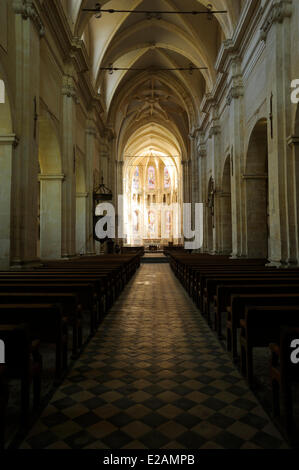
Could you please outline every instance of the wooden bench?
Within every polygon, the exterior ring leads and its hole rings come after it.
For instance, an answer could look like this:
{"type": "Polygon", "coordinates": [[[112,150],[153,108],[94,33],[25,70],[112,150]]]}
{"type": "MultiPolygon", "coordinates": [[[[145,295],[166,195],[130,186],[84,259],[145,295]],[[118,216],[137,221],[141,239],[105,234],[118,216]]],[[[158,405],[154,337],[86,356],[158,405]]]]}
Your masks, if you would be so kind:
{"type": "Polygon", "coordinates": [[[27,426],[30,407],[30,385],[33,380],[33,408],[37,409],[40,403],[41,383],[42,359],[39,350],[39,340],[32,341],[30,332],[28,326],[23,324],[15,325],[0,325],[0,338],[5,342],[5,379],[17,379],[21,381],[21,394],[20,398],[21,406],[21,426],[27,426]]]}
{"type": "Polygon", "coordinates": [[[214,298],[215,320],[215,329],[218,333],[219,338],[222,334],[222,314],[230,314],[231,310],[231,299],[232,295],[239,295],[246,294],[250,295],[257,294],[296,293],[299,291],[299,281],[286,279],[272,279],[268,281],[263,280],[258,284],[253,280],[244,284],[243,279],[235,280],[232,284],[229,280],[227,285],[224,280],[222,285],[217,285],[217,292],[214,298]]]}
{"type": "Polygon", "coordinates": [[[72,327],[73,338],[72,339],[72,358],[74,359],[78,357],[78,348],[82,346],[82,308],[78,301],[78,296],[74,293],[57,293],[37,292],[31,291],[22,293],[18,292],[4,293],[0,291],[0,304],[12,304],[16,303],[19,304],[58,304],[61,306],[63,314],[68,320],[69,325],[72,327]]]}
{"type": "Polygon", "coordinates": [[[29,329],[30,335],[32,341],[37,339],[44,343],[54,344],[56,348],[55,371],[55,376],[56,380],[60,380],[62,371],[67,368],[67,322],[59,305],[43,304],[0,304],[0,325],[15,324],[27,324],[29,329]]]}
{"type": "Polygon", "coordinates": [[[299,363],[296,364],[291,361],[291,355],[293,351],[291,345],[294,340],[299,340],[299,328],[295,328],[281,327],[279,342],[270,344],[271,358],[271,363],[270,372],[272,388],[273,406],[273,411],[274,417],[280,417],[280,397],[282,398],[285,414],[285,424],[286,430],[289,435],[292,435],[294,431],[293,406],[293,402],[292,383],[299,383],[299,363]]]}
{"type": "Polygon", "coordinates": [[[27,292],[33,290],[36,292],[47,293],[71,293],[77,295],[81,306],[83,315],[84,314],[88,313],[90,325],[90,335],[92,336],[96,330],[97,319],[101,315],[98,311],[98,298],[93,283],[86,283],[74,280],[71,283],[64,279],[59,283],[59,278],[47,279],[41,278],[30,280],[30,278],[18,278],[14,277],[6,280],[0,278],[0,292],[27,292]]]}
{"type": "Polygon", "coordinates": [[[287,305],[283,306],[247,306],[245,312],[245,318],[240,320],[241,333],[240,337],[241,357],[241,371],[246,377],[249,385],[252,386],[253,382],[253,349],[259,347],[267,347],[272,343],[278,343],[280,336],[280,328],[285,325],[291,327],[299,327],[299,300],[297,305],[289,306],[289,299],[287,305]]]}
{"type": "Polygon", "coordinates": [[[273,294],[272,292],[268,293],[264,292],[260,294],[251,294],[247,293],[243,294],[232,294],[231,299],[231,306],[227,308],[227,348],[232,354],[234,360],[237,356],[237,332],[240,327],[241,320],[245,318],[246,307],[251,306],[271,307],[272,306],[297,305],[299,301],[299,294],[298,289],[292,292],[287,292],[287,286],[285,292],[282,292],[273,294]]]}
{"type": "Polygon", "coordinates": [[[8,389],[6,375],[5,376],[6,369],[4,365],[0,364],[0,451],[4,450],[5,440],[5,430],[6,412],[8,400],[8,389]]]}

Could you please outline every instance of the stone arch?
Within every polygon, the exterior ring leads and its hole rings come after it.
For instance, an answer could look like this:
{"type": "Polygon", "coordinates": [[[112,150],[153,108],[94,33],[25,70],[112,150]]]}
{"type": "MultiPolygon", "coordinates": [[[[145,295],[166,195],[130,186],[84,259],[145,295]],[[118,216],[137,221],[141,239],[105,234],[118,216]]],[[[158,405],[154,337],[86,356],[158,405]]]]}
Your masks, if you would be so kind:
{"type": "Polygon", "coordinates": [[[269,223],[268,216],[268,144],[267,118],[263,118],[257,122],[251,134],[249,142],[247,154],[245,175],[243,176],[245,184],[245,202],[246,224],[246,232],[247,254],[248,258],[268,258],[269,223]]]}
{"type": "Polygon", "coordinates": [[[0,77],[2,88],[2,97],[5,101],[0,104],[0,270],[5,270],[9,268],[11,255],[11,223],[12,219],[11,215],[12,209],[12,188],[13,166],[13,156],[15,144],[17,143],[15,135],[13,133],[13,127],[11,105],[9,97],[7,80],[5,78],[0,69],[0,77]]]}
{"type": "Polygon", "coordinates": [[[62,160],[60,144],[57,128],[52,118],[45,108],[41,105],[41,113],[39,119],[39,160],[40,172],[39,177],[40,187],[39,196],[40,194],[39,225],[39,240],[38,253],[42,259],[55,259],[61,257],[62,210],[62,184],[64,177],[62,173],[62,160]]]}
{"type": "Polygon", "coordinates": [[[231,254],[232,250],[232,220],[231,197],[231,158],[229,154],[225,161],[222,178],[222,183],[220,196],[221,200],[220,207],[221,205],[221,250],[223,254],[231,254]]]}

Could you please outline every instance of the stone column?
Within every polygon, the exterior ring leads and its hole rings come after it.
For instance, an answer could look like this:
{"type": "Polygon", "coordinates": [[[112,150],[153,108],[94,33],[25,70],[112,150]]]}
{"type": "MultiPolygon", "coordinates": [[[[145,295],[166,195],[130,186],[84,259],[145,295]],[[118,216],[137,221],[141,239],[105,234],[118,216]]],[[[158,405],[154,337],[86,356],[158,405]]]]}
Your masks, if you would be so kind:
{"type": "Polygon", "coordinates": [[[62,155],[63,171],[65,175],[65,179],[63,184],[62,199],[62,258],[74,257],[76,253],[76,176],[75,172],[76,168],[76,87],[74,77],[69,70],[69,74],[65,75],[63,79],[62,100],[62,155]]]}
{"type": "Polygon", "coordinates": [[[217,196],[219,189],[220,185],[219,162],[221,161],[220,148],[220,127],[218,124],[218,117],[215,116],[216,111],[215,108],[213,112],[214,118],[209,133],[209,139],[211,139],[212,155],[212,173],[214,177],[215,185],[214,212],[213,235],[213,253],[217,254],[221,252],[221,210],[220,201],[217,196]]]}
{"type": "Polygon", "coordinates": [[[16,67],[15,130],[16,134],[20,136],[20,142],[15,151],[13,167],[13,188],[12,215],[11,262],[12,266],[19,268],[25,265],[32,265],[37,263],[37,249],[38,197],[38,130],[37,126],[39,109],[40,77],[40,40],[44,33],[44,28],[33,1],[26,0],[13,0],[12,4],[15,14],[16,67]]]}
{"type": "Polygon", "coordinates": [[[77,193],[76,196],[76,250],[77,254],[87,254],[87,242],[88,240],[87,235],[87,231],[88,227],[86,222],[88,218],[89,200],[89,193],[77,193]]]}
{"type": "Polygon", "coordinates": [[[236,56],[231,57],[230,71],[228,79],[228,85],[229,91],[227,99],[227,104],[230,108],[229,114],[230,118],[229,126],[231,133],[231,139],[232,147],[231,147],[233,170],[231,184],[232,225],[232,257],[239,257],[246,256],[246,245],[244,212],[243,208],[244,204],[244,198],[242,182],[242,175],[244,171],[244,108],[243,100],[244,93],[240,59],[236,56]]]}
{"type": "Polygon", "coordinates": [[[290,253],[289,258],[294,260],[292,264],[296,264],[299,265],[299,185],[299,136],[293,136],[293,135],[288,138],[288,144],[290,148],[291,152],[291,157],[290,161],[291,167],[291,172],[292,182],[291,187],[294,189],[291,193],[292,200],[291,201],[293,205],[294,209],[294,231],[293,248],[292,259],[290,253]]]}
{"type": "Polygon", "coordinates": [[[220,210],[221,214],[220,225],[220,236],[221,236],[219,253],[226,255],[231,255],[232,248],[231,245],[231,218],[227,216],[228,212],[231,208],[231,194],[227,192],[219,191],[221,192],[216,193],[216,199],[219,203],[220,210]]]}
{"type": "Polygon", "coordinates": [[[292,197],[295,191],[292,179],[291,150],[286,143],[287,139],[292,133],[290,87],[291,82],[290,67],[292,49],[290,19],[292,12],[292,0],[274,0],[268,5],[269,9],[262,27],[261,39],[266,42],[266,64],[268,88],[267,93],[267,100],[270,119],[268,125],[268,161],[269,183],[269,228],[270,232],[269,249],[269,260],[271,265],[285,265],[296,262],[296,254],[292,249],[296,247],[295,215],[292,197]]]}
{"type": "Polygon", "coordinates": [[[184,160],[186,161],[182,161],[182,166],[183,186],[183,202],[186,203],[190,203],[191,197],[191,177],[190,173],[191,167],[191,161],[189,160],[184,160]]]}
{"type": "Polygon", "coordinates": [[[207,202],[207,152],[205,138],[205,133],[201,132],[198,139],[198,147],[199,169],[199,193],[200,201],[205,206],[203,207],[204,213],[203,243],[202,252],[208,252],[208,245],[207,222],[208,209],[207,202]]]}
{"type": "MultiPolygon", "coordinates": [[[[86,130],[86,187],[87,191],[86,206],[86,218],[85,222],[86,226],[86,236],[85,249],[87,254],[91,255],[95,254],[95,242],[93,236],[93,227],[94,205],[93,197],[94,183],[93,176],[94,172],[96,149],[96,130],[91,121],[89,126],[86,130]]],[[[77,204],[78,202],[78,193],[77,195],[77,204]]],[[[78,209],[77,212],[78,215],[78,209]]]]}
{"type": "Polygon", "coordinates": [[[18,145],[18,140],[14,134],[9,135],[0,135],[0,161],[1,175],[0,198],[0,217],[1,221],[0,230],[0,270],[8,270],[10,266],[11,240],[11,210],[12,200],[14,196],[12,192],[12,169],[14,148],[18,145]]]}
{"type": "Polygon", "coordinates": [[[57,259],[61,258],[62,213],[62,183],[64,179],[64,175],[50,175],[40,174],[39,178],[41,186],[40,189],[40,255],[42,259],[57,259]]]}
{"type": "MultiPolygon", "coordinates": [[[[124,198],[123,177],[123,172],[124,162],[122,161],[116,161],[115,164],[116,167],[115,172],[116,179],[115,192],[116,190],[114,199],[115,201],[116,223],[116,243],[122,245],[124,240],[118,237],[119,233],[119,222],[123,225],[124,220],[120,221],[119,217],[118,196],[123,196],[124,198]]],[[[123,219],[126,215],[127,214],[123,214],[123,219]]],[[[123,226],[123,230],[124,232],[124,228],[123,226]]]]}

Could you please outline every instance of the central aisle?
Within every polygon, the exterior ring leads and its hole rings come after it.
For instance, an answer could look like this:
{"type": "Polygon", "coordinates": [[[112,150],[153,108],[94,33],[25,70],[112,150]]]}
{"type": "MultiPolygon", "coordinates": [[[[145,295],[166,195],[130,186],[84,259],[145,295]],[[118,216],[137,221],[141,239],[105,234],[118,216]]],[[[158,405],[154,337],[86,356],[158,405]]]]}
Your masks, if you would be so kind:
{"type": "Polygon", "coordinates": [[[132,448],[167,449],[267,448],[271,449],[285,447],[281,437],[212,333],[187,295],[166,264],[144,264],[140,269],[102,324],[98,332],[59,389],[21,448],[110,449],[132,448]]]}

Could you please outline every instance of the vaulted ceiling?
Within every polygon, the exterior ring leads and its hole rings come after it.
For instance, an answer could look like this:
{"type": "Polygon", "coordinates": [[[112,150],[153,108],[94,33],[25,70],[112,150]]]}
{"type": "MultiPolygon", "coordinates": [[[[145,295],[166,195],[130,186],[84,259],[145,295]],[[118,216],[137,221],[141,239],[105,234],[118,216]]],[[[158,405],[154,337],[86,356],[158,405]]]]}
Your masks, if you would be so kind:
{"type": "MultiPolygon", "coordinates": [[[[104,111],[103,118],[107,126],[113,128],[118,140],[119,153],[122,153],[133,135],[144,135],[143,129],[151,129],[152,138],[159,136],[162,128],[173,135],[173,141],[179,144],[181,153],[188,152],[188,135],[198,121],[200,104],[204,94],[212,89],[216,76],[214,66],[222,41],[231,37],[238,20],[242,7],[246,0],[121,0],[100,1],[102,8],[109,9],[176,11],[205,11],[211,2],[214,10],[227,10],[226,14],[216,14],[211,21],[207,15],[162,14],[160,19],[156,18],[148,19],[145,14],[120,13],[103,13],[101,18],[96,18],[94,14],[81,11],[85,8],[95,8],[96,0],[62,0],[69,16],[72,20],[74,34],[83,38],[90,58],[90,72],[92,81],[101,98],[104,111]],[[194,70],[192,74],[188,71],[158,71],[154,69],[177,68],[182,67],[187,68],[191,65],[197,68],[207,68],[202,70],[194,70]],[[112,65],[117,68],[140,69],[147,70],[137,70],[115,71],[111,74],[100,69],[112,65]]],[[[167,151],[166,147],[161,151],[167,151]]],[[[135,147],[139,148],[138,142],[135,147]]]]}

